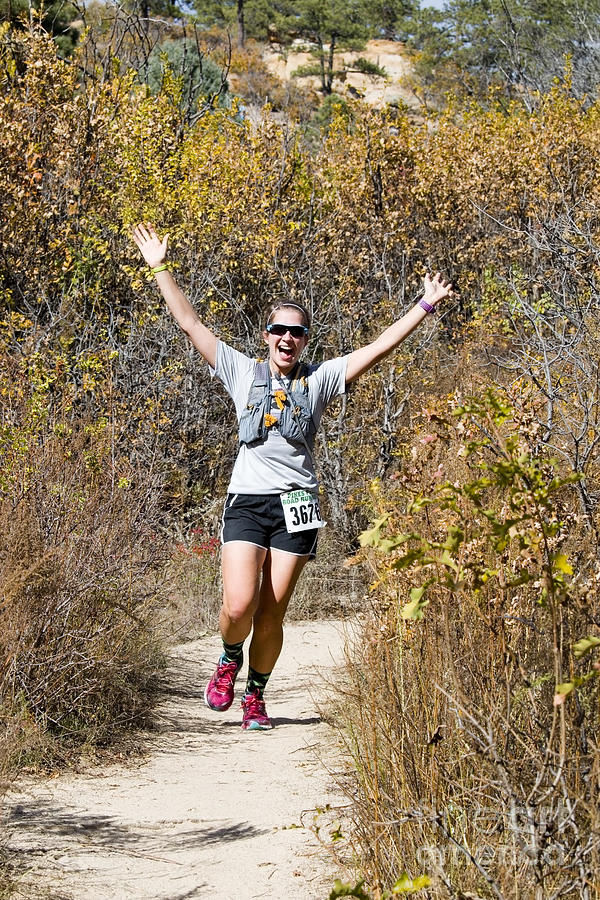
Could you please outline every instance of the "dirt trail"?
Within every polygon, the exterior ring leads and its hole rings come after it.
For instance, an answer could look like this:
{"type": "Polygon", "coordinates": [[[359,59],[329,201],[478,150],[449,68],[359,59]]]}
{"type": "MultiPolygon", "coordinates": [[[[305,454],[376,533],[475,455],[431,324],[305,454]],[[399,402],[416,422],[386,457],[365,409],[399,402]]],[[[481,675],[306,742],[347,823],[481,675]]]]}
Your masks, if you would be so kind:
{"type": "Polygon", "coordinates": [[[238,699],[227,713],[217,714],[204,707],[203,689],[218,654],[218,638],[207,638],[178,647],[166,679],[157,718],[160,727],[143,760],[21,785],[8,798],[9,847],[26,853],[30,868],[22,886],[20,897],[46,896],[79,900],[184,900],[188,898],[325,900],[338,873],[312,830],[315,808],[344,805],[347,801],[337,794],[328,770],[336,766],[335,734],[316,711],[320,680],[314,673],[331,673],[342,658],[343,627],[340,623],[314,622],[287,625],[284,651],[268,688],[268,709],[275,726],[271,732],[241,732],[238,699]]]}

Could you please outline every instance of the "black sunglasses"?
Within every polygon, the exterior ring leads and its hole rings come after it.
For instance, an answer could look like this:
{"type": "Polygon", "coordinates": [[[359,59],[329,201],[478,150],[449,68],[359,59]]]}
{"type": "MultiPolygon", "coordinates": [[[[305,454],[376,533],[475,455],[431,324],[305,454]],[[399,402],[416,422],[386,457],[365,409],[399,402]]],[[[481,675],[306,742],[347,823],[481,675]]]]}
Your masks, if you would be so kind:
{"type": "Polygon", "coordinates": [[[278,336],[283,336],[288,332],[294,338],[299,338],[308,336],[309,331],[308,327],[301,325],[290,325],[279,323],[274,323],[266,325],[266,331],[271,334],[278,336]]]}

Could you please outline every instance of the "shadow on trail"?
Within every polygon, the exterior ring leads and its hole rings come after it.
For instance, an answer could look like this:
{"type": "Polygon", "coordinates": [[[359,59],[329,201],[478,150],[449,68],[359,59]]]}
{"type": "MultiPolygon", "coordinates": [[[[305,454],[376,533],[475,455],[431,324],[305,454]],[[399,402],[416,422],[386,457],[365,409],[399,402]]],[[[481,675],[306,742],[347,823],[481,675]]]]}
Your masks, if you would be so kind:
{"type": "Polygon", "coordinates": [[[165,700],[175,698],[186,700],[200,701],[204,702],[204,688],[190,689],[189,686],[170,684],[166,683],[159,686],[158,696],[160,700],[165,700]]]}
{"type": "Polygon", "coordinates": [[[152,730],[149,734],[150,743],[159,739],[163,746],[168,743],[170,735],[174,741],[182,735],[189,735],[194,736],[211,734],[218,723],[213,722],[197,715],[191,715],[187,712],[181,711],[167,713],[159,709],[154,715],[152,730]]]}
{"type": "Polygon", "coordinates": [[[158,686],[157,701],[153,714],[153,737],[159,736],[161,740],[170,734],[174,737],[184,734],[195,735],[210,734],[214,729],[214,724],[205,716],[204,689],[206,680],[197,672],[192,683],[190,676],[190,661],[175,660],[164,674],[158,686]]]}
{"type": "Polygon", "coordinates": [[[170,893],[167,895],[161,895],[161,897],[157,897],[156,900],[193,900],[193,898],[198,898],[200,891],[207,886],[205,885],[201,885],[188,892],[174,896],[170,893]]]}
{"type": "MultiPolygon", "coordinates": [[[[190,822],[185,823],[186,827],[169,833],[152,827],[121,825],[112,817],[101,814],[74,813],[72,809],[62,808],[50,802],[34,800],[30,803],[19,803],[11,809],[6,824],[10,830],[26,829],[31,837],[31,843],[27,850],[28,855],[44,854],[56,849],[48,839],[53,837],[72,841],[77,847],[86,852],[92,849],[103,849],[110,852],[139,854],[161,859],[167,854],[214,844],[244,841],[266,833],[269,829],[259,829],[246,822],[205,824],[190,822]]],[[[177,860],[164,860],[181,865],[177,860]]]]}

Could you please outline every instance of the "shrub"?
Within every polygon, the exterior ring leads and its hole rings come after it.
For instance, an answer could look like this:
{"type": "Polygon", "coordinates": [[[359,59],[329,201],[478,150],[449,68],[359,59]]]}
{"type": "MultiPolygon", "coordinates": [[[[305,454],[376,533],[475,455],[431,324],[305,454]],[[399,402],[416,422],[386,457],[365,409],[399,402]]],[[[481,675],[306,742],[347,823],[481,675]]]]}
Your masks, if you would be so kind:
{"type": "Polygon", "coordinates": [[[352,68],[360,73],[372,76],[382,77],[386,77],[387,74],[384,68],[380,66],[376,63],[363,57],[360,57],[352,62],[352,68]]]}
{"type": "Polygon", "coordinates": [[[598,810],[598,664],[590,666],[586,654],[600,643],[593,635],[599,614],[596,587],[600,574],[585,522],[574,515],[573,474],[562,475],[552,460],[534,450],[536,430],[525,393],[516,392],[512,402],[492,391],[468,401],[453,400],[445,412],[442,403],[429,403],[407,464],[394,482],[374,485],[373,504],[380,514],[373,528],[361,536],[367,558],[375,574],[373,613],[349,669],[351,683],[341,703],[348,745],[357,772],[355,816],[365,875],[378,896],[404,872],[432,879],[431,897],[482,896],[534,898],[599,896],[596,876],[600,837],[598,810]]]}
{"type": "Polygon", "coordinates": [[[79,420],[69,405],[53,405],[53,380],[37,359],[17,362],[4,355],[0,372],[0,451],[3,463],[0,485],[1,634],[0,707],[4,728],[22,736],[13,742],[13,762],[33,750],[45,753],[44,736],[60,738],[65,745],[104,741],[122,727],[142,721],[149,708],[153,681],[163,659],[154,628],[165,596],[158,576],[165,563],[165,542],[161,534],[160,479],[143,467],[133,467],[118,445],[125,429],[109,415],[79,420]]]}

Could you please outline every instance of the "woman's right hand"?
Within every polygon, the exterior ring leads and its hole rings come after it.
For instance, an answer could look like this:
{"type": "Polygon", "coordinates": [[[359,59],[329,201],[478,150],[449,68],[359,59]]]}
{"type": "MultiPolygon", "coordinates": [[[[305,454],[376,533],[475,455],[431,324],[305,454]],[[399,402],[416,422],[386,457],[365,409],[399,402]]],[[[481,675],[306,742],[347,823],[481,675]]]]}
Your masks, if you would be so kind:
{"type": "Polygon", "coordinates": [[[167,255],[168,233],[161,241],[155,231],[153,225],[140,223],[133,228],[133,238],[148,266],[154,268],[163,264],[167,255]]]}

